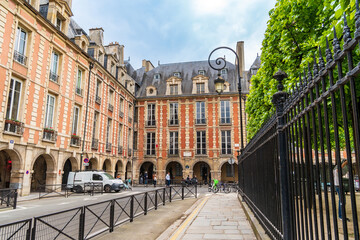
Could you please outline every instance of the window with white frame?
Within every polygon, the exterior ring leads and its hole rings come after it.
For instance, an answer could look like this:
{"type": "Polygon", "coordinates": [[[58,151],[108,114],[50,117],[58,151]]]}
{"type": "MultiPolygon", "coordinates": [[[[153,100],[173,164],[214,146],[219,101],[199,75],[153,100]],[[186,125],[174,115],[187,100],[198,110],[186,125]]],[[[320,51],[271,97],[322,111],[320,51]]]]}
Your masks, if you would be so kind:
{"type": "Polygon", "coordinates": [[[77,106],[74,107],[73,118],[72,133],[72,135],[78,135],[78,126],[79,122],[80,108],[77,106]]]}
{"type": "Polygon", "coordinates": [[[52,54],[51,66],[50,71],[50,80],[55,81],[53,82],[58,82],[58,75],[59,59],[59,54],[57,52],[53,51],[52,54]]]}
{"type": "Polygon", "coordinates": [[[196,154],[201,155],[206,155],[206,131],[197,131],[196,134],[197,134],[196,139],[196,154]]]}
{"type": "Polygon", "coordinates": [[[97,80],[96,85],[95,97],[95,101],[99,104],[101,103],[101,96],[100,98],[101,90],[101,80],[97,80]]]}
{"type": "Polygon", "coordinates": [[[178,132],[170,132],[170,136],[169,149],[169,154],[172,155],[178,155],[179,151],[178,153],[178,132]]]}
{"type": "Polygon", "coordinates": [[[119,113],[120,115],[123,114],[124,103],[124,99],[120,97],[119,110],[120,112],[119,113]]]}
{"type": "Polygon", "coordinates": [[[225,68],[221,70],[221,77],[225,79],[227,79],[228,70],[225,68]]]}
{"type": "Polygon", "coordinates": [[[156,107],[155,103],[152,103],[147,105],[148,109],[147,114],[147,126],[154,126],[156,125],[155,112],[155,105],[156,107]]]}
{"type": "MultiPolygon", "coordinates": [[[[106,144],[109,145],[107,144],[111,143],[111,127],[112,121],[109,117],[107,121],[106,137],[106,144]]],[[[108,150],[108,147],[107,148],[108,150]]]]}
{"type": "Polygon", "coordinates": [[[61,20],[58,16],[56,19],[56,28],[61,31],[62,29],[62,21],[63,23],[62,18],[61,20]]]}
{"type": "Polygon", "coordinates": [[[50,94],[48,95],[47,96],[46,108],[45,117],[45,123],[44,127],[47,128],[53,128],[54,119],[55,101],[55,96],[54,96],[50,94]]]}
{"type": "Polygon", "coordinates": [[[231,131],[229,130],[223,130],[225,131],[221,131],[221,154],[231,154],[231,131]]]}
{"type": "Polygon", "coordinates": [[[160,74],[158,73],[154,75],[154,79],[156,80],[160,80],[160,74]]]}
{"type": "Polygon", "coordinates": [[[155,155],[155,146],[156,148],[155,141],[155,132],[148,132],[147,135],[147,143],[146,154],[149,155],[155,155]]]}
{"type": "Polygon", "coordinates": [[[170,103],[170,118],[169,125],[178,125],[178,103],[170,103]]]}
{"type": "Polygon", "coordinates": [[[76,94],[81,95],[82,95],[82,90],[81,88],[83,75],[83,71],[79,68],[78,69],[77,75],[76,88],[76,94]]]}
{"type": "Polygon", "coordinates": [[[123,138],[122,133],[123,135],[123,126],[120,122],[119,124],[118,137],[118,146],[123,146],[123,138]]]}
{"type": "Polygon", "coordinates": [[[220,102],[221,104],[221,116],[220,123],[224,124],[228,124],[231,123],[230,114],[230,101],[226,100],[224,100],[220,102]]]}
{"type": "Polygon", "coordinates": [[[173,76],[180,78],[181,77],[181,73],[179,72],[174,72],[173,76]]]}
{"type": "Polygon", "coordinates": [[[205,102],[196,102],[196,124],[206,124],[205,113],[205,102]]]}
{"type": "Polygon", "coordinates": [[[168,87],[170,87],[170,95],[178,95],[178,84],[172,84],[168,87]]]}
{"type": "Polygon", "coordinates": [[[99,113],[95,111],[94,113],[93,128],[93,139],[97,138],[96,137],[97,129],[97,125],[99,114],[99,113]]]}
{"type": "Polygon", "coordinates": [[[200,75],[205,75],[205,70],[199,70],[198,73],[200,75]]]}
{"type": "Polygon", "coordinates": [[[10,85],[8,99],[6,117],[6,119],[13,120],[18,120],[19,114],[20,105],[21,97],[22,82],[18,80],[12,78],[10,82],[10,85]]]}
{"type": "Polygon", "coordinates": [[[205,83],[196,83],[196,93],[198,94],[205,93],[205,83]]]}
{"type": "Polygon", "coordinates": [[[26,63],[26,51],[27,39],[28,35],[27,31],[20,27],[18,27],[17,30],[15,42],[14,59],[16,61],[20,63],[25,65],[26,63]]]}

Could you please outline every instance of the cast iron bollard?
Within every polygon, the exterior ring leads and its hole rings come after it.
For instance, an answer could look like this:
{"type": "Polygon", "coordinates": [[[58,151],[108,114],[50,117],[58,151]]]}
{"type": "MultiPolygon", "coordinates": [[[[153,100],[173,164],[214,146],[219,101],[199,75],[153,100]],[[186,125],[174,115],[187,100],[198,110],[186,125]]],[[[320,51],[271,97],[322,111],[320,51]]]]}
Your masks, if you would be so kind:
{"type": "Polygon", "coordinates": [[[284,109],[284,105],[287,95],[287,93],[283,91],[284,87],[282,82],[287,76],[285,72],[280,70],[273,76],[278,82],[278,92],[273,95],[273,99],[272,101],[276,108],[277,121],[278,141],[279,162],[280,166],[280,181],[282,214],[283,236],[283,240],[291,240],[293,235],[292,223],[291,216],[291,210],[289,186],[288,165],[286,142],[286,138],[285,133],[283,128],[285,124],[285,120],[283,114],[284,109]]]}

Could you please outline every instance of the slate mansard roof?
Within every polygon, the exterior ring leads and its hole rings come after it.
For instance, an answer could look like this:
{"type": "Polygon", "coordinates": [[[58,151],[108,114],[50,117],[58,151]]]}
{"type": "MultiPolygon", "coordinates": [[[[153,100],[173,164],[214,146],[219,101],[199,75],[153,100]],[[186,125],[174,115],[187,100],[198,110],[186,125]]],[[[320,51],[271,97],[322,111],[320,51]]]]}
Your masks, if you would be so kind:
{"type": "MultiPolygon", "coordinates": [[[[199,75],[198,70],[204,70],[205,72],[204,76],[209,77],[208,85],[209,87],[209,94],[213,95],[216,94],[215,90],[214,81],[217,77],[218,71],[214,70],[209,66],[208,61],[197,61],[195,62],[186,62],[178,63],[162,64],[158,66],[150,71],[146,72],[142,71],[142,68],[139,69],[132,74],[132,77],[139,83],[141,83],[141,86],[138,92],[136,97],[146,97],[146,91],[147,87],[151,86],[155,87],[157,92],[156,97],[166,96],[166,90],[167,84],[166,80],[173,76],[175,72],[180,72],[182,81],[181,84],[182,95],[192,95],[192,90],[193,84],[192,80],[195,76],[199,75]],[[160,79],[158,80],[154,78],[154,74],[160,74],[160,79]]],[[[228,61],[226,65],[227,73],[227,78],[225,79],[230,85],[229,92],[238,92],[238,80],[236,70],[236,66],[228,61]]],[[[246,87],[246,83],[245,79],[241,79],[243,92],[247,92],[246,87]]],[[[212,61],[215,66],[214,59],[213,61],[212,61]]]]}

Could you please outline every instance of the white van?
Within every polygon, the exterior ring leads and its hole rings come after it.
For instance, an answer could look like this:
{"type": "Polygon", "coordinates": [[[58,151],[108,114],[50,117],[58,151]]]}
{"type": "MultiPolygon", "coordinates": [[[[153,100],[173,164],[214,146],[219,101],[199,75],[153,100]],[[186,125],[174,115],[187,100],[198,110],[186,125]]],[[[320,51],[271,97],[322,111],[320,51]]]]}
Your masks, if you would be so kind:
{"type": "Polygon", "coordinates": [[[84,171],[80,172],[69,172],[67,184],[67,188],[72,190],[76,192],[83,192],[84,184],[87,183],[102,183],[104,191],[107,192],[111,192],[113,189],[115,192],[119,192],[123,187],[124,189],[124,184],[122,180],[120,179],[116,179],[108,173],[99,171],[84,171]]]}

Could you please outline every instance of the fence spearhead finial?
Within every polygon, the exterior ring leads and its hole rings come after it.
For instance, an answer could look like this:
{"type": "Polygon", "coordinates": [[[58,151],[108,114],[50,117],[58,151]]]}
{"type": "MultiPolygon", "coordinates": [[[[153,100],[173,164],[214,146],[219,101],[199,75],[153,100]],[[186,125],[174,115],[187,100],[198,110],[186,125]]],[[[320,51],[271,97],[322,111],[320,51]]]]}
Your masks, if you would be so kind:
{"type": "Polygon", "coordinates": [[[308,68],[307,72],[308,70],[307,77],[307,82],[305,83],[309,84],[312,80],[312,73],[310,68],[310,64],[308,62],[308,68]]]}
{"type": "Polygon", "coordinates": [[[332,53],[330,48],[329,46],[329,42],[327,36],[326,38],[326,48],[327,46],[326,51],[326,60],[328,64],[330,62],[333,61],[332,53]]]}
{"type": "Polygon", "coordinates": [[[359,2],[360,1],[356,0],[356,6],[355,21],[356,30],[354,35],[356,39],[357,38],[360,36],[360,13],[359,2]]]}
{"type": "Polygon", "coordinates": [[[284,87],[282,81],[286,78],[288,77],[286,73],[280,70],[278,70],[273,77],[274,78],[278,81],[278,85],[277,88],[279,91],[283,91],[284,87]]]}
{"type": "Polygon", "coordinates": [[[333,26],[334,36],[333,43],[333,47],[335,59],[336,59],[336,57],[341,51],[339,41],[337,37],[335,26],[333,26]]]}
{"type": "Polygon", "coordinates": [[[314,77],[317,77],[318,73],[319,73],[318,66],[316,59],[316,55],[314,52],[314,58],[313,71],[314,77]]]}
{"type": "Polygon", "coordinates": [[[344,27],[343,34],[344,44],[347,44],[352,40],[349,25],[348,27],[345,11],[344,13],[344,17],[343,15],[344,21],[344,27]]]}
{"type": "Polygon", "coordinates": [[[319,45],[319,63],[320,71],[322,71],[325,67],[325,65],[321,50],[321,48],[319,45]]]}

